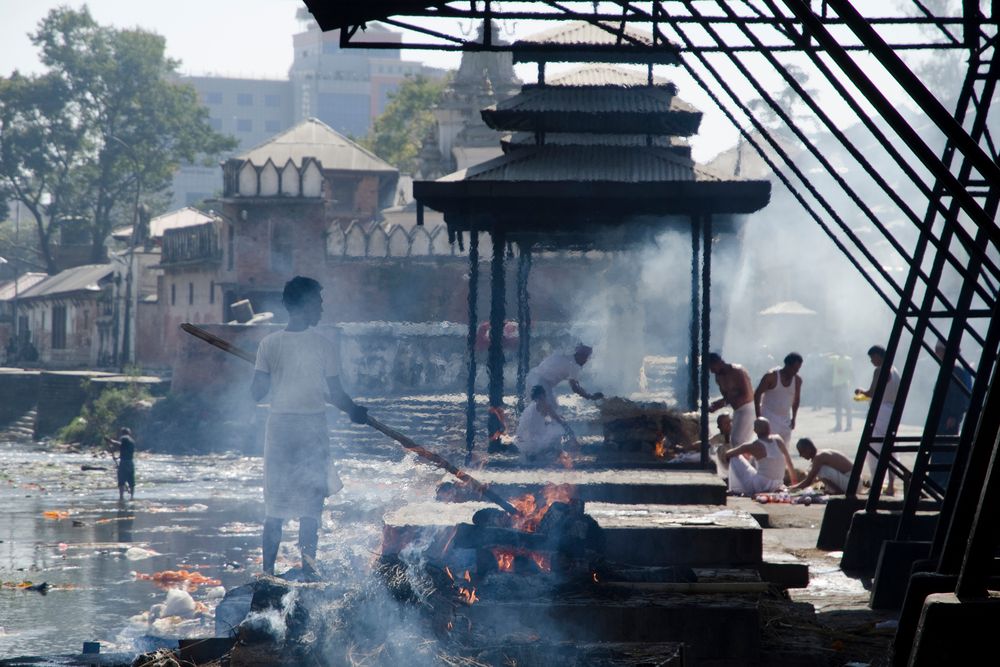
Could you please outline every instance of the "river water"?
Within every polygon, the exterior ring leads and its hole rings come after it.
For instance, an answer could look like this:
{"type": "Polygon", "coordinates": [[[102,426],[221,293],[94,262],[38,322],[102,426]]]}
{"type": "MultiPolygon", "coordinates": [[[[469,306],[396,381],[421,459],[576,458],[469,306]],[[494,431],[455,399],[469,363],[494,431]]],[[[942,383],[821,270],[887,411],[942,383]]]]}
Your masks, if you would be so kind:
{"type": "MultiPolygon", "coordinates": [[[[147,637],[214,636],[213,610],[223,590],[211,584],[197,586],[190,592],[200,611],[180,625],[153,621],[148,610],[165,600],[166,591],[142,577],[166,570],[193,570],[227,588],[248,582],[260,567],[260,527],[263,511],[261,458],[236,455],[178,456],[140,451],[137,456],[137,493],[134,501],[119,502],[112,461],[105,455],[67,451],[47,444],[0,441],[0,657],[80,652],[83,641],[101,641],[101,651],[136,651],[150,646],[147,637]],[[46,582],[52,587],[46,595],[23,588],[24,584],[46,582]],[[83,465],[106,469],[83,471],[83,465]]],[[[380,434],[336,419],[331,426],[331,444],[339,457],[344,489],[326,503],[318,559],[325,575],[364,580],[381,544],[381,515],[404,502],[431,499],[442,472],[417,460],[380,434]]],[[[464,419],[461,395],[362,400],[374,415],[456,462],[462,462],[464,419]]],[[[297,564],[295,523],[287,525],[278,570],[297,564]]]]}

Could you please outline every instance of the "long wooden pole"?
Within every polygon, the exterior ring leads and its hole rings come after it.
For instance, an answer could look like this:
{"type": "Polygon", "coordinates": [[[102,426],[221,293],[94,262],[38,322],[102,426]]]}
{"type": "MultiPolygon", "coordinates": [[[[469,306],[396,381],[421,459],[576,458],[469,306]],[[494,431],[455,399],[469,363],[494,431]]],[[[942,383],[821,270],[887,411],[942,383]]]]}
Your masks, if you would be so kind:
{"type": "MultiPolygon", "coordinates": [[[[463,470],[458,468],[441,456],[419,445],[403,434],[387,426],[369,415],[367,419],[367,424],[400,444],[406,449],[457,477],[482,496],[495,503],[509,513],[515,515],[520,514],[508,501],[491,490],[488,486],[477,480],[463,470]]],[[[251,363],[255,363],[255,356],[225,340],[189,323],[180,324],[182,330],[226,352],[251,363]]]]}

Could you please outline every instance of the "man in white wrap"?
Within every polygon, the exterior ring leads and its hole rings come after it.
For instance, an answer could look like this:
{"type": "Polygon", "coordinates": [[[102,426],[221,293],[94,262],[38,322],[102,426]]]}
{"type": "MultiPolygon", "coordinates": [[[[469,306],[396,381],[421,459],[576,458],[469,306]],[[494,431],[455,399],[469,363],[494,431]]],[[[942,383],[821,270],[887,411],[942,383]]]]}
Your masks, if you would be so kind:
{"type": "Polygon", "coordinates": [[[784,365],[770,370],[762,378],[754,394],[756,416],[768,419],[772,433],[781,436],[785,443],[790,443],[795,424],[800,401],[802,378],[798,374],[803,362],[803,357],[794,351],[784,357],[784,365]]]}
{"type": "Polygon", "coordinates": [[[590,346],[579,344],[573,354],[555,353],[551,354],[544,359],[537,366],[530,370],[526,377],[526,387],[528,394],[526,404],[531,402],[531,393],[536,385],[544,388],[546,399],[553,412],[558,413],[558,406],[554,392],[555,388],[564,381],[568,381],[573,392],[589,400],[599,400],[605,396],[599,392],[589,393],[580,385],[578,380],[580,371],[589,359],[593,351],[590,346]]]}
{"type": "Polygon", "coordinates": [[[367,409],[353,402],[343,389],[339,377],[339,358],[333,342],[313,329],[323,315],[321,289],[318,281],[298,275],[284,285],[282,301],[289,315],[288,327],[262,339],[258,349],[251,392],[255,400],[262,401],[270,392],[270,410],[265,433],[264,476],[265,520],[263,530],[263,572],[273,576],[285,519],[299,518],[299,546],[302,557],[302,570],[305,578],[317,578],[314,567],[322,508],[328,490],[329,448],[326,409],[327,400],[348,414],[354,423],[367,423],[367,409]]]}
{"type": "MultiPolygon", "coordinates": [[[[558,458],[562,450],[562,437],[567,431],[566,423],[550,406],[543,386],[535,384],[530,393],[531,401],[520,415],[516,433],[518,449],[523,462],[533,464],[549,463],[558,458]]],[[[572,439],[574,445],[576,439],[572,439]]]]}
{"type": "Polygon", "coordinates": [[[763,418],[759,418],[754,421],[753,428],[758,437],[753,441],[739,446],[725,453],[723,457],[729,462],[730,480],[737,479],[739,492],[749,496],[761,493],[775,492],[784,488],[784,475],[786,468],[793,484],[798,481],[786,445],[778,435],[771,435],[769,422],[763,418]],[[748,455],[754,460],[756,468],[743,456],[748,455]]]}
{"type": "MultiPolygon", "coordinates": [[[[709,371],[715,375],[722,397],[712,402],[709,407],[711,413],[727,405],[733,407],[731,440],[732,444],[739,446],[752,441],[753,426],[756,415],[754,407],[754,392],[749,374],[741,365],[727,363],[717,352],[708,354],[707,361],[709,371]]],[[[729,490],[735,493],[742,493],[738,479],[729,474],[729,490]]]]}
{"type": "MultiPolygon", "coordinates": [[[[872,430],[872,438],[885,438],[891,413],[897,396],[900,380],[900,376],[896,368],[890,366],[887,370],[884,363],[886,352],[882,346],[874,345],[867,352],[874,369],[871,383],[869,389],[857,388],[854,394],[873,398],[881,372],[888,371],[888,377],[872,430]]],[[[874,478],[877,462],[882,449],[882,442],[872,441],[871,448],[878,454],[867,453],[866,464],[870,477],[874,478]]],[[[887,473],[888,483],[886,494],[890,496],[895,495],[895,476],[890,468],[887,473]]]]}

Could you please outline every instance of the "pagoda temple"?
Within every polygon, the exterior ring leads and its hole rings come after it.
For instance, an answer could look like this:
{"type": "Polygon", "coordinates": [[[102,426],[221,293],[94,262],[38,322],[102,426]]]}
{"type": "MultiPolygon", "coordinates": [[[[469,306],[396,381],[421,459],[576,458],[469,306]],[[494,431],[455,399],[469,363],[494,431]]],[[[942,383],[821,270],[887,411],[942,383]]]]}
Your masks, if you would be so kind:
{"type": "MultiPolygon", "coordinates": [[[[508,246],[517,245],[522,262],[530,263],[530,252],[549,249],[618,250],[649,243],[667,229],[690,231],[692,242],[691,408],[700,397],[702,442],[708,443],[708,369],[697,361],[708,354],[712,242],[716,235],[736,231],[737,215],[760,211],[770,201],[770,182],[721,175],[693,161],[686,140],[697,134],[703,114],[677,96],[676,85],[653,74],[653,62],[643,59],[647,72],[625,70],[599,63],[607,58],[607,35],[596,26],[572,24],[527,40],[538,63],[539,81],[522,86],[520,93],[481,110],[484,123],[493,130],[510,133],[501,140],[503,155],[433,180],[414,182],[414,195],[419,207],[427,206],[442,213],[451,235],[469,234],[470,291],[477,289],[479,232],[489,232],[492,242],[491,349],[488,357],[490,412],[488,428],[490,435],[502,431],[503,355],[500,345],[506,313],[503,265],[508,246]],[[569,73],[545,80],[545,62],[587,62],[569,73]],[[571,45],[572,57],[565,56],[565,46],[571,45]]],[[[519,361],[519,378],[526,370],[530,315],[525,304],[518,304],[522,357],[519,361]]],[[[470,350],[468,446],[472,445],[475,359],[470,350]]],[[[678,55],[671,49],[658,50],[659,64],[676,64],[678,55]]],[[[477,318],[470,311],[470,341],[477,318]]],[[[702,465],[707,465],[707,448],[702,451],[702,465]]]]}

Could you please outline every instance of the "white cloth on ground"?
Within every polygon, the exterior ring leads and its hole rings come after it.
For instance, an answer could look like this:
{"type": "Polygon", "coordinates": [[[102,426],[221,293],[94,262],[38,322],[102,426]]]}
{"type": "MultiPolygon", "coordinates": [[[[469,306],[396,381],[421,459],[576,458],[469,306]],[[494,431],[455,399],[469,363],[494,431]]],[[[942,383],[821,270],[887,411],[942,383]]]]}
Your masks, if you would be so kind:
{"type": "Polygon", "coordinates": [[[522,457],[526,458],[548,450],[556,448],[560,445],[563,432],[562,426],[554,421],[548,421],[538,408],[537,403],[532,401],[524,410],[520,416],[516,432],[517,445],[522,457]]]}
{"type": "Polygon", "coordinates": [[[258,348],[255,369],[270,374],[270,414],[325,414],[328,389],[327,378],[339,375],[339,361],[336,347],[332,341],[311,328],[303,331],[281,331],[270,334],[262,339],[258,348]]]}
{"type": "Polygon", "coordinates": [[[562,381],[578,379],[581,368],[572,354],[552,353],[527,373],[525,386],[526,394],[526,401],[529,401],[532,388],[539,385],[545,389],[548,401],[552,407],[556,407],[554,390],[562,381]]]}
{"type": "Polygon", "coordinates": [[[827,482],[837,487],[839,493],[844,493],[847,488],[850,476],[850,473],[844,473],[830,466],[824,465],[819,470],[817,476],[821,481],[827,482]]]}
{"type": "Polygon", "coordinates": [[[328,494],[329,444],[328,428],[325,414],[272,414],[268,418],[266,427],[264,457],[264,488],[265,516],[275,518],[298,518],[303,517],[320,518],[325,498],[328,494]]]}
{"type": "Polygon", "coordinates": [[[730,475],[731,489],[735,478],[738,489],[731,490],[749,495],[777,491],[783,486],[784,460],[780,450],[771,438],[764,442],[767,453],[767,457],[757,460],[757,466],[756,470],[744,457],[736,457],[730,460],[730,475]],[[780,469],[776,478],[772,469],[774,460],[780,464],[780,469]]]}

